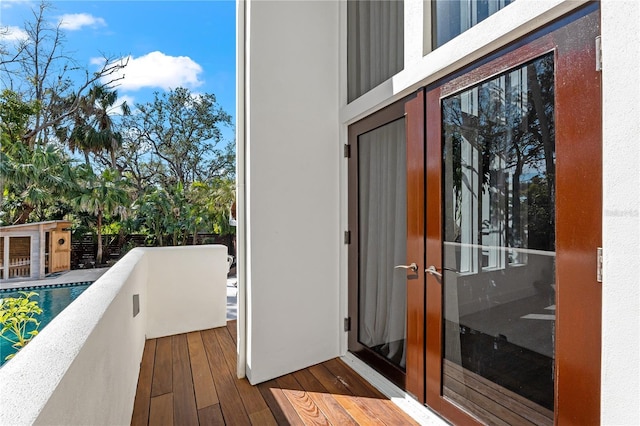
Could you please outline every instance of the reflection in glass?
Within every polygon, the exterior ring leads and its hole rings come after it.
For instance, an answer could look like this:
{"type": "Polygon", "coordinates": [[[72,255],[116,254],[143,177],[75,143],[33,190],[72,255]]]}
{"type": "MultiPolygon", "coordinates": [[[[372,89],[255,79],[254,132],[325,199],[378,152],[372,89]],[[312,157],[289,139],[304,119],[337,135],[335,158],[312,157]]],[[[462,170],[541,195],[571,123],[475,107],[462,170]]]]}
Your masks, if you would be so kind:
{"type": "Polygon", "coordinates": [[[448,98],[442,101],[444,193],[444,338],[443,391],[446,396],[489,423],[504,421],[511,423],[542,413],[543,417],[534,423],[543,423],[553,419],[554,383],[555,288],[555,219],[554,65],[552,53],[448,98]],[[499,392],[500,398],[486,398],[493,392],[499,392]]]}
{"type": "Polygon", "coordinates": [[[406,306],[406,271],[394,269],[395,265],[406,263],[406,150],[404,119],[400,119],[359,136],[358,141],[358,182],[359,272],[359,322],[358,337],[359,341],[400,368],[405,368],[406,306]]]}
{"type": "Polygon", "coordinates": [[[437,0],[432,2],[433,12],[434,44],[434,49],[442,45],[504,7],[515,0],[437,0]]]}

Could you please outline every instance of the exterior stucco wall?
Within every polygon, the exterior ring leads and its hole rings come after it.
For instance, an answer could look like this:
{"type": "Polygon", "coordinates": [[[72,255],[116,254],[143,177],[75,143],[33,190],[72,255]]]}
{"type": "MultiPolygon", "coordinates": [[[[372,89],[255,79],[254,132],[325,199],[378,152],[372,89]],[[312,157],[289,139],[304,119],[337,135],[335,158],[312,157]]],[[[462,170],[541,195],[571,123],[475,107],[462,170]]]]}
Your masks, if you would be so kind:
{"type": "Polygon", "coordinates": [[[239,282],[246,299],[246,373],[251,383],[258,383],[339,355],[339,311],[338,306],[339,276],[339,183],[340,145],[338,133],[338,17],[339,3],[332,1],[262,1],[246,2],[245,35],[246,80],[244,107],[245,111],[244,174],[246,193],[244,234],[247,276],[239,282]]]}
{"type": "Polygon", "coordinates": [[[153,338],[193,331],[226,326],[226,296],[227,247],[220,245],[150,248],[145,249],[148,257],[152,259],[153,267],[149,268],[147,283],[148,287],[146,305],[148,313],[147,317],[146,338],[153,338]],[[220,264],[219,259],[225,259],[224,264],[220,264]]]}
{"type": "Polygon", "coordinates": [[[604,254],[602,351],[601,424],[606,425],[640,425],[640,171],[640,82],[640,3],[636,0],[603,0],[601,4],[602,19],[603,79],[603,246],[604,254]]]}

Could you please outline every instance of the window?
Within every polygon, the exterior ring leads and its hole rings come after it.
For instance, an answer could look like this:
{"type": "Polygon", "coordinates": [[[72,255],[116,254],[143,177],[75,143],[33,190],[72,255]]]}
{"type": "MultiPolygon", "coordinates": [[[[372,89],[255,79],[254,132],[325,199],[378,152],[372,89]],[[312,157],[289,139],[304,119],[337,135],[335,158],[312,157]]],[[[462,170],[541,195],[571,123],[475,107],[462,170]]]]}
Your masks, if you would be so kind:
{"type": "Polygon", "coordinates": [[[390,0],[378,1],[356,0],[347,2],[348,31],[347,50],[348,82],[348,102],[352,101],[391,77],[403,69],[404,61],[404,11],[403,2],[390,0]]]}
{"type": "Polygon", "coordinates": [[[441,46],[458,35],[495,13],[515,0],[437,0],[432,3],[432,7],[433,49],[441,46]]]}
{"type": "Polygon", "coordinates": [[[555,248],[555,134],[554,55],[550,53],[442,99],[445,240],[443,244],[444,281],[443,285],[444,327],[443,394],[489,424],[522,424],[532,406],[539,417],[534,424],[553,423],[555,366],[556,255],[555,248]],[[501,393],[505,388],[510,397],[502,402],[485,398],[482,412],[474,412],[478,400],[473,394],[501,393]],[[524,400],[529,408],[515,408],[513,418],[502,417],[502,405],[515,407],[524,400]],[[482,390],[472,387],[466,377],[489,387],[482,390]]]}
{"type": "Polygon", "coordinates": [[[456,270],[464,274],[503,269],[509,266],[526,265],[529,249],[554,250],[554,234],[546,231],[553,223],[553,178],[554,172],[553,133],[553,107],[552,56],[543,59],[505,74],[444,100],[443,105],[445,151],[448,173],[446,182],[452,190],[448,193],[448,205],[452,220],[447,223],[447,240],[458,247],[459,259],[456,270]],[[543,122],[550,130],[548,135],[538,130],[543,122]],[[550,89],[542,87],[538,81],[545,83],[550,89]]]}

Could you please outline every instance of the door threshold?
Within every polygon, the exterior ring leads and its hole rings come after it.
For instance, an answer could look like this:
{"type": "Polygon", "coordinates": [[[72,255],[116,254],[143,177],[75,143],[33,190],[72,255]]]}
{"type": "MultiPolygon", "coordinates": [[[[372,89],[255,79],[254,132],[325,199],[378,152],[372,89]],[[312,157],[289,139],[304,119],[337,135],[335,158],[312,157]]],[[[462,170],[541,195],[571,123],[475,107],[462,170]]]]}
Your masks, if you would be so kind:
{"type": "Polygon", "coordinates": [[[445,426],[450,424],[426,406],[420,403],[409,394],[394,384],[350,352],[348,352],[340,358],[351,368],[381,392],[400,408],[420,424],[424,425],[445,426]]]}

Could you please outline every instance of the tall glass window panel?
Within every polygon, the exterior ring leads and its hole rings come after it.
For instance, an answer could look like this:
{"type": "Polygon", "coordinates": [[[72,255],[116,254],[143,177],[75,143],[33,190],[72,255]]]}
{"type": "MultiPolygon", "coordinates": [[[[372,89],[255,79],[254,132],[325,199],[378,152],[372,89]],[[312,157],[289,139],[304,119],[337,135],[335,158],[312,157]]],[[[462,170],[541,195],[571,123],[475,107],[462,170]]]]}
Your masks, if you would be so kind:
{"type": "Polygon", "coordinates": [[[362,135],[358,138],[359,266],[359,323],[358,338],[361,343],[399,367],[405,369],[406,307],[406,271],[393,266],[406,263],[406,242],[407,236],[406,213],[406,148],[404,119],[399,119],[362,135]]]}
{"type": "Polygon", "coordinates": [[[432,3],[432,7],[433,49],[441,46],[458,35],[485,19],[515,0],[437,0],[432,3]]]}
{"type": "Polygon", "coordinates": [[[553,420],[554,390],[555,312],[555,151],[554,124],[554,54],[549,54],[499,76],[442,100],[444,192],[444,329],[443,394],[491,424],[507,421],[510,425],[543,413],[534,423],[544,423],[553,420]],[[496,392],[505,395],[500,401],[477,395],[496,392]],[[504,403],[510,406],[508,418],[500,417],[504,403]]]}
{"type": "Polygon", "coordinates": [[[380,1],[358,0],[348,0],[347,5],[348,28],[347,53],[348,77],[348,102],[352,101],[391,77],[403,69],[404,63],[404,9],[402,0],[384,0],[380,1]]]}

